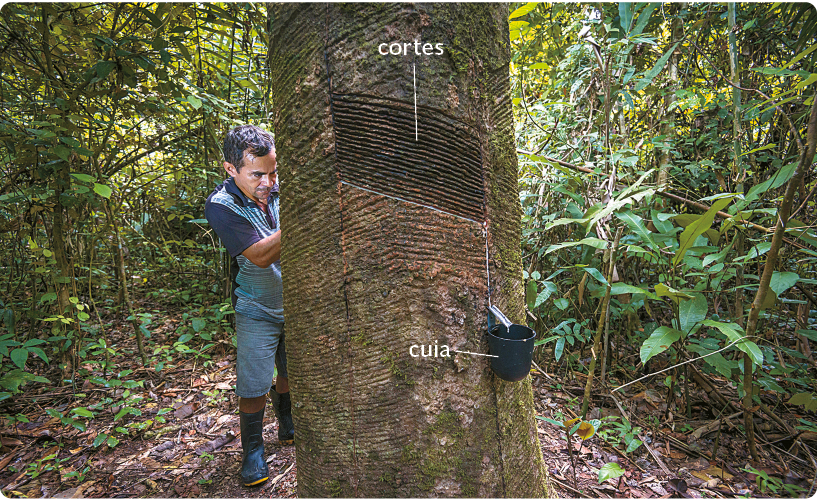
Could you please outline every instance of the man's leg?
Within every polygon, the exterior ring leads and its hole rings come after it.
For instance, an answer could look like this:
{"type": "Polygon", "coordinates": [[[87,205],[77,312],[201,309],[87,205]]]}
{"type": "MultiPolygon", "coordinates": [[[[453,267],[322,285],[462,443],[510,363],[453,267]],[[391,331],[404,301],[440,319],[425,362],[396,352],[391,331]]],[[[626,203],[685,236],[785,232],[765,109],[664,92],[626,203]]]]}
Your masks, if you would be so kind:
{"type": "MultiPolygon", "coordinates": [[[[289,392],[288,377],[282,376],[279,374],[276,379],[276,383],[274,386],[276,389],[277,393],[281,394],[289,392]]],[[[279,345],[280,347],[280,342],[279,345]]]]}
{"type": "Polygon", "coordinates": [[[255,413],[263,409],[266,403],[267,395],[264,395],[259,397],[253,398],[243,398],[239,397],[239,411],[250,414],[255,413]]]}
{"type": "Polygon", "coordinates": [[[237,372],[236,393],[239,397],[239,410],[243,456],[241,470],[241,481],[246,486],[260,485],[269,478],[264,450],[263,425],[266,397],[272,382],[275,365],[275,355],[281,329],[278,324],[252,319],[236,312],[236,332],[238,344],[237,357],[237,372]]]}
{"type": "Polygon", "coordinates": [[[294,437],[295,431],[291,411],[291,403],[289,391],[285,342],[285,334],[283,324],[276,353],[276,365],[278,368],[278,375],[273,389],[270,393],[275,414],[278,421],[278,437],[281,445],[290,445],[294,443],[294,437]]]}

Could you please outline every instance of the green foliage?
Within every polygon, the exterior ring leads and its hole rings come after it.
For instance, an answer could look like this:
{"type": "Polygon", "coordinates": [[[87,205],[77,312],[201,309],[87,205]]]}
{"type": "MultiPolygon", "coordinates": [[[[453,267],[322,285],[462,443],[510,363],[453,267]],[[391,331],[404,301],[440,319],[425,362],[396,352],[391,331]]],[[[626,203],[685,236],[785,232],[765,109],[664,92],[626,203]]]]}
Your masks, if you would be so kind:
{"type": "MultiPolygon", "coordinates": [[[[12,393],[17,393],[21,391],[19,388],[29,382],[51,383],[48,379],[44,377],[35,375],[16,368],[1,376],[0,377],[0,389],[8,390],[12,393]]],[[[4,397],[0,393],[0,399],[7,398],[8,394],[4,397]]]]}
{"type": "Polygon", "coordinates": [[[667,350],[672,344],[680,339],[684,334],[682,331],[665,326],[661,326],[657,328],[643,344],[641,348],[640,355],[642,363],[646,363],[652,357],[667,350]]]}
{"type": "Polygon", "coordinates": [[[785,108],[785,120],[770,99],[746,91],[737,117],[733,109],[734,90],[723,77],[729,75],[726,6],[689,4],[623,3],[593,5],[563,4],[516,4],[511,8],[518,35],[513,35],[512,84],[519,156],[526,300],[545,360],[582,369],[573,362],[586,355],[600,319],[598,307],[607,290],[608,253],[617,230],[621,230],[606,327],[619,351],[623,343],[637,347],[642,365],[665,353],[674,364],[699,355],[704,370],[719,373],[738,384],[743,373],[742,356],[746,352],[758,371],[757,382],[764,390],[800,394],[814,384],[803,366],[787,367],[763,353],[768,345],[796,360],[802,355],[787,346],[798,332],[815,342],[814,311],[807,311],[807,329],[796,326],[794,309],[805,300],[798,289],[817,284],[808,281],[817,266],[817,234],[813,199],[803,199],[817,182],[808,176],[794,206],[804,208],[788,223],[786,240],[761,311],[764,336],[748,339],[742,327],[771,247],[771,233],[759,229],[777,225],[779,200],[800,156],[788,119],[802,139],[814,93],[817,55],[811,48],[817,28],[817,10],[803,6],[738,4],[737,44],[741,49],[740,86],[760,89],[785,108]]]}
{"type": "Polygon", "coordinates": [[[782,494],[780,491],[785,489],[787,497],[801,497],[801,494],[807,490],[795,484],[786,484],[780,479],[770,475],[764,471],[749,466],[742,470],[756,475],[756,483],[762,493],[772,492],[775,496],[782,494]]]}
{"type": "Polygon", "coordinates": [[[789,399],[788,403],[792,405],[803,405],[806,411],[809,411],[813,412],[817,411],[817,396],[812,392],[802,392],[795,394],[789,399]]]}
{"type": "Polygon", "coordinates": [[[134,307],[139,332],[150,341],[151,328],[140,303],[123,304],[117,258],[122,249],[127,286],[132,294],[183,307],[194,319],[186,324],[195,342],[182,331],[179,344],[166,344],[174,352],[208,358],[206,342],[216,343],[229,334],[228,309],[222,309],[228,262],[203,218],[204,199],[222,178],[220,142],[224,131],[239,123],[269,124],[266,6],[245,4],[13,4],[4,5],[0,18],[3,72],[0,95],[5,113],[0,120],[0,153],[8,175],[0,193],[0,279],[9,286],[0,295],[0,315],[4,329],[0,343],[0,364],[4,364],[0,400],[49,369],[48,364],[63,366],[70,360],[81,367],[98,365],[106,374],[126,352],[109,340],[105,325],[120,308],[134,307]]]}
{"type": "Polygon", "coordinates": [[[633,452],[639,448],[643,443],[636,437],[641,431],[641,427],[632,427],[631,423],[626,419],[622,419],[620,423],[617,416],[610,416],[600,421],[598,428],[598,434],[604,441],[615,447],[623,446],[626,454],[633,452]]]}
{"type": "Polygon", "coordinates": [[[613,462],[609,462],[602,466],[599,471],[598,476],[598,482],[602,483],[609,479],[613,479],[618,478],[626,473],[617,463],[613,462]]]}

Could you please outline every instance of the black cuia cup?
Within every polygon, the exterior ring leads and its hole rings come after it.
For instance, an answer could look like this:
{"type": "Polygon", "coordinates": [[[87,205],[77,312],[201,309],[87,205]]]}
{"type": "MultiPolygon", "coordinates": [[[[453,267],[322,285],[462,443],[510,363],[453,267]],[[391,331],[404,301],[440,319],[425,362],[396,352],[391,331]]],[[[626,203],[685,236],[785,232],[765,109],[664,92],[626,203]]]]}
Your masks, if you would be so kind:
{"type": "Polygon", "coordinates": [[[525,378],[530,371],[536,333],[527,326],[512,324],[508,328],[500,324],[492,327],[488,333],[488,340],[491,357],[491,368],[498,377],[506,381],[519,381],[525,378]]]}

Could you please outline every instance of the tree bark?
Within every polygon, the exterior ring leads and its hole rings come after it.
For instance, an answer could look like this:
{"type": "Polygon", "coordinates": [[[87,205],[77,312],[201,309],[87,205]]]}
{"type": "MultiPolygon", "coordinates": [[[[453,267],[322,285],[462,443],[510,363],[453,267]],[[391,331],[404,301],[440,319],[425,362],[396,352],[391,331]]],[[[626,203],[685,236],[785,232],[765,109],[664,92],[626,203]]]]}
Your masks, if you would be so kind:
{"type": "Polygon", "coordinates": [[[728,36],[729,50],[730,75],[732,80],[736,85],[732,87],[732,93],[733,101],[732,105],[733,150],[733,154],[732,177],[736,185],[736,191],[743,192],[744,169],[741,168],[741,144],[740,140],[741,132],[741,99],[739,61],[739,53],[737,47],[735,30],[736,20],[736,4],[732,2],[728,4],[728,20],[729,32],[728,36]]]}
{"type": "MultiPolygon", "coordinates": [[[[799,161],[793,177],[788,181],[782,203],[777,213],[777,219],[770,249],[767,255],[758,287],[747,320],[746,337],[751,339],[756,335],[760,312],[764,307],[766,297],[770,290],[770,282],[777,263],[777,259],[783,239],[783,235],[791,213],[795,193],[806,172],[813,165],[817,146],[817,95],[814,95],[813,102],[807,129],[807,141],[800,153],[799,161]]],[[[744,413],[747,436],[747,442],[752,456],[755,461],[759,460],[755,445],[752,423],[752,387],[753,363],[745,352],[744,357],[744,389],[746,393],[744,400],[744,413]]]]}
{"type": "MultiPolygon", "coordinates": [[[[675,125],[675,110],[669,110],[676,100],[675,91],[678,87],[678,62],[679,56],[677,52],[671,55],[668,68],[670,87],[663,97],[664,103],[661,131],[665,142],[671,143],[676,138],[675,125]]],[[[661,148],[659,160],[659,168],[657,186],[662,190],[668,188],[669,172],[672,166],[671,147],[661,148]]],[[[683,22],[678,16],[681,7],[675,6],[674,15],[671,22],[670,47],[683,38],[683,22]]]]}
{"type": "Polygon", "coordinates": [[[483,222],[487,222],[492,299],[512,320],[523,321],[519,204],[508,73],[510,55],[506,4],[355,4],[287,4],[275,6],[272,51],[274,122],[281,183],[282,262],[289,371],[297,436],[299,497],[411,497],[428,496],[541,497],[550,495],[536,427],[530,378],[514,383],[498,380],[489,369],[489,358],[450,351],[450,357],[412,357],[410,347],[418,345],[487,354],[488,287],[483,222]],[[410,43],[407,56],[380,54],[380,43],[410,43]],[[424,43],[443,44],[443,55],[422,55],[424,43]],[[416,77],[417,127],[414,110],[414,73],[416,77]]]}
{"type": "Polygon", "coordinates": [[[52,237],[52,247],[59,274],[55,278],[55,286],[57,293],[58,314],[73,318],[73,313],[70,309],[70,295],[69,286],[74,279],[73,268],[70,264],[66,253],[65,236],[68,231],[65,224],[64,212],[65,208],[61,198],[64,191],[71,186],[68,173],[69,167],[67,163],[63,163],[58,168],[54,185],[54,203],[52,237]]]}

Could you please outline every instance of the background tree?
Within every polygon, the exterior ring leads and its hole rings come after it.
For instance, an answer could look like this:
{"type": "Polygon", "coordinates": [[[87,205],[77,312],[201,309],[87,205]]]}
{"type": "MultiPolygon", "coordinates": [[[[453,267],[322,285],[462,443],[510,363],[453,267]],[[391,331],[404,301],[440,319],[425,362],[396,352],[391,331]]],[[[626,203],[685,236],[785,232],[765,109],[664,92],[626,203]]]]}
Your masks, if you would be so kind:
{"type": "Polygon", "coordinates": [[[282,265],[287,316],[287,348],[298,438],[298,489],[301,496],[546,496],[549,492],[535,425],[530,381],[504,383],[489,371],[487,358],[451,352],[452,357],[411,357],[410,346],[448,346],[453,350],[487,353],[486,328],[488,298],[483,221],[487,221],[493,301],[519,322],[523,319],[515,158],[509,100],[507,6],[435,4],[413,7],[396,4],[287,6],[274,9],[271,60],[282,193],[282,265]],[[384,55],[380,48],[395,42],[407,54],[384,55]],[[418,117],[416,134],[412,98],[415,69],[418,117]],[[425,43],[445,46],[444,54],[435,56],[425,43]]]}
{"type": "Polygon", "coordinates": [[[5,290],[2,299],[11,350],[2,354],[17,372],[3,382],[6,389],[18,389],[29,352],[47,361],[54,353],[67,371],[89,356],[89,345],[108,343],[103,325],[91,310],[124,308],[143,365],[158,363],[141,341],[150,334],[152,314],[136,306],[127,289],[146,286],[158,292],[168,274],[194,278],[180,300],[188,303],[191,289],[198,295],[197,306],[222,305],[222,300],[207,296],[214,284],[198,280],[198,267],[207,262],[201,273],[213,279],[224,275],[221,255],[210,237],[189,221],[202,222],[203,195],[223,177],[212,165],[220,157],[219,144],[222,128],[265,114],[268,104],[263,82],[265,78],[266,16],[249,5],[101,4],[4,4],[0,26],[0,99],[4,104],[0,124],[4,179],[0,196],[5,290]],[[105,294],[108,289],[120,292],[113,300],[105,294]]]}

